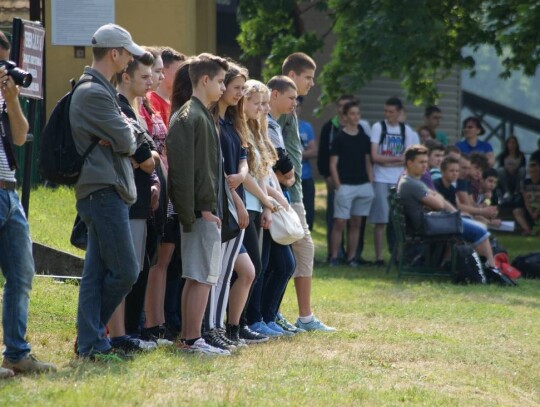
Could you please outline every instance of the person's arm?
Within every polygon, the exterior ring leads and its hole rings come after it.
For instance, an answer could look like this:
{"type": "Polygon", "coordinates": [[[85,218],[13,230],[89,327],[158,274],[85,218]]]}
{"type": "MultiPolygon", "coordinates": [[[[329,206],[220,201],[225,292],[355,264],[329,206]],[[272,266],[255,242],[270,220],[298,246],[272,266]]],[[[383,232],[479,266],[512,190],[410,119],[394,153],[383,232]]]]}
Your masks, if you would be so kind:
{"type": "Polygon", "coordinates": [[[272,210],[273,206],[272,202],[268,198],[266,191],[266,187],[263,183],[259,183],[248,173],[245,180],[243,184],[246,190],[257,198],[265,208],[272,210]]]}
{"type": "Polygon", "coordinates": [[[365,157],[365,163],[367,176],[370,183],[373,183],[373,168],[371,160],[371,156],[370,154],[366,154],[365,157]]]}
{"type": "Polygon", "coordinates": [[[248,165],[246,159],[240,159],[239,164],[238,173],[234,174],[228,174],[226,180],[227,178],[227,183],[230,189],[237,189],[239,185],[243,183],[248,173],[248,165]]]}
{"type": "Polygon", "coordinates": [[[305,160],[311,159],[317,157],[317,144],[315,140],[310,140],[312,141],[309,141],[305,149],[303,150],[302,155],[302,159],[305,160]]]}
{"type": "Polygon", "coordinates": [[[330,157],[329,168],[333,185],[336,191],[339,190],[339,189],[341,185],[337,168],[339,157],[338,155],[331,155],[330,157]]]}
{"type": "Polygon", "coordinates": [[[378,149],[379,146],[378,143],[371,143],[371,156],[373,162],[385,166],[393,167],[400,166],[404,166],[404,155],[392,156],[387,156],[379,154],[378,149]]]}
{"type": "Polygon", "coordinates": [[[169,164],[168,175],[168,193],[175,210],[178,214],[179,219],[184,227],[183,232],[191,232],[191,227],[195,220],[195,197],[194,193],[195,183],[195,133],[193,127],[184,120],[177,120],[169,129],[168,136],[166,140],[167,154],[169,164]]]}
{"type": "Polygon", "coordinates": [[[238,224],[241,229],[246,229],[249,223],[249,216],[244,204],[238,193],[233,189],[230,190],[236,208],[238,219],[238,224]]]}
{"type": "Polygon", "coordinates": [[[12,134],[13,143],[16,145],[21,146],[26,142],[27,135],[29,127],[28,122],[23,113],[19,100],[19,88],[14,82],[12,77],[8,75],[5,67],[0,67],[0,83],[5,82],[2,86],[1,91],[5,101],[7,113],[12,134]]]}
{"type": "Polygon", "coordinates": [[[496,216],[498,211],[496,206],[491,206],[483,208],[480,208],[474,205],[471,195],[465,191],[456,191],[456,200],[457,206],[460,211],[465,212],[471,215],[476,216],[483,216],[489,218],[493,218],[496,216]]]}

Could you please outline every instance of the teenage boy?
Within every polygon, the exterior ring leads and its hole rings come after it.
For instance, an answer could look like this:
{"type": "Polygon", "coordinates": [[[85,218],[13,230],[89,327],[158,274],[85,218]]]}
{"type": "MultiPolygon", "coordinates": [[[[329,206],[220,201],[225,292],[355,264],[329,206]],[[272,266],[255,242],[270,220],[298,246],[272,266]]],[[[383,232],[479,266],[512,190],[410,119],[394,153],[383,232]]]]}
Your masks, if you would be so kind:
{"type": "MultiPolygon", "coordinates": [[[[335,331],[335,328],[328,327],[314,316],[311,307],[311,290],[314,256],[314,244],[306,221],[305,210],[303,204],[301,178],[302,145],[298,131],[298,121],[296,115],[294,112],[280,117],[279,122],[282,128],[286,149],[294,165],[294,183],[289,189],[291,197],[291,206],[297,213],[303,225],[305,234],[303,238],[292,244],[296,265],[294,279],[299,311],[299,316],[296,322],[296,327],[309,331],[335,331]]],[[[293,80],[296,85],[298,96],[306,96],[314,84],[316,65],[312,58],[304,53],[298,52],[290,55],[286,58],[282,66],[282,74],[293,80]]],[[[278,315],[278,323],[290,329],[292,325],[278,315]]]]}
{"type": "Polygon", "coordinates": [[[440,178],[441,178],[441,171],[440,167],[444,156],[444,148],[443,144],[437,141],[433,140],[427,140],[424,144],[428,149],[429,153],[428,160],[429,172],[431,176],[432,182],[440,178]]]}
{"type": "MultiPolygon", "coordinates": [[[[77,87],[72,97],[69,112],[72,132],[77,151],[81,154],[88,149],[97,138],[101,140],[92,150],[85,161],[75,188],[78,212],[88,229],[88,243],[80,287],[77,320],[78,339],[77,344],[79,356],[94,360],[111,358],[111,345],[106,336],[106,326],[113,312],[132,287],[139,273],[139,269],[131,236],[129,220],[129,206],[136,201],[136,191],[132,166],[130,158],[136,151],[135,131],[124,115],[120,113],[116,89],[110,83],[115,74],[123,72],[133,57],[145,55],[145,50],[133,43],[130,34],[123,28],[113,24],[108,24],[99,28],[92,37],[93,58],[92,67],[86,67],[81,79],[93,79],[77,87]]],[[[125,357],[124,352],[115,352],[112,358],[125,357]]]]}
{"type": "Polygon", "coordinates": [[[217,355],[230,355],[229,351],[216,348],[207,344],[201,336],[201,326],[211,286],[216,284],[220,271],[221,245],[221,226],[224,176],[222,170],[222,158],[216,125],[208,108],[219,100],[225,89],[224,81],[228,65],[227,61],[211,54],[203,53],[191,60],[189,74],[193,89],[192,97],[172,116],[166,143],[169,167],[168,177],[169,195],[181,225],[181,237],[182,271],[185,282],[181,302],[182,330],[179,348],[187,351],[217,355]]]}
{"type": "MultiPolygon", "coordinates": [[[[513,210],[514,217],[522,229],[524,235],[531,235],[533,227],[540,217],[540,156],[537,157],[532,157],[529,162],[528,169],[529,178],[523,181],[521,189],[523,200],[523,206],[513,210]]],[[[540,232],[537,232],[536,236],[540,236],[540,232]]]]}
{"type": "Polygon", "coordinates": [[[448,145],[448,141],[447,136],[444,132],[436,130],[439,128],[442,117],[442,113],[440,107],[433,105],[429,105],[431,106],[426,107],[424,113],[424,124],[436,135],[436,139],[443,144],[443,146],[448,145]]]}
{"type": "Polygon", "coordinates": [[[149,99],[153,108],[158,112],[166,125],[168,126],[171,107],[171,100],[173,85],[177,70],[186,59],[185,55],[169,47],[163,47],[161,50],[161,58],[163,62],[163,79],[156,90],[148,92],[147,96],[149,99]]]}
{"type": "MultiPolygon", "coordinates": [[[[419,230],[422,223],[422,213],[426,207],[430,210],[435,211],[440,211],[444,210],[452,212],[456,210],[452,205],[443,198],[438,192],[430,190],[419,179],[428,167],[428,161],[427,150],[424,146],[418,145],[412,145],[405,152],[406,171],[398,183],[397,193],[403,204],[404,210],[412,226],[419,230]]],[[[462,238],[473,245],[478,253],[486,258],[486,268],[496,270],[496,274],[500,273],[496,268],[489,240],[489,232],[476,222],[466,218],[462,218],[463,228],[462,238]]]]}
{"type": "MultiPolygon", "coordinates": [[[[373,185],[375,197],[372,203],[369,219],[374,226],[374,237],[376,261],[375,265],[381,268],[384,264],[383,255],[383,235],[389,220],[389,212],[388,197],[390,188],[396,184],[403,170],[404,163],[403,158],[403,153],[408,146],[418,143],[418,136],[409,126],[399,121],[404,106],[398,97],[391,97],[385,102],[384,111],[385,120],[374,124],[371,133],[371,155],[373,164],[374,181],[373,185]]],[[[391,246],[391,232],[389,232],[389,246],[391,246]]]]}
{"type": "MultiPolygon", "coordinates": [[[[53,365],[39,361],[29,353],[31,349],[26,337],[29,297],[35,269],[32,251],[32,246],[27,219],[16,190],[17,184],[15,174],[17,166],[15,155],[14,145],[23,145],[27,140],[28,123],[23,113],[19,100],[19,88],[3,66],[0,70],[0,104],[6,112],[11,131],[6,133],[4,125],[0,126],[0,268],[5,279],[4,291],[2,300],[3,308],[2,323],[4,346],[2,367],[0,367],[0,379],[5,379],[21,373],[44,372],[57,370],[53,365]]],[[[9,59],[11,45],[4,33],[0,31],[0,59],[5,60],[9,59]]]]}
{"type": "Polygon", "coordinates": [[[370,139],[358,123],[360,118],[360,109],[357,101],[349,101],[343,108],[342,112],[344,127],[333,140],[330,161],[330,171],[335,189],[334,218],[334,224],[332,232],[332,240],[330,265],[334,267],[337,263],[338,252],[341,245],[344,228],[349,223],[347,245],[347,264],[352,267],[356,267],[360,264],[355,260],[362,221],[369,214],[370,208],[374,195],[371,182],[373,178],[370,154],[371,150],[370,139]]]}
{"type": "Polygon", "coordinates": [[[459,159],[449,156],[444,158],[441,164],[441,178],[434,181],[435,188],[445,199],[455,207],[457,207],[456,196],[456,184],[459,177],[460,166],[459,165],[459,159]]]}

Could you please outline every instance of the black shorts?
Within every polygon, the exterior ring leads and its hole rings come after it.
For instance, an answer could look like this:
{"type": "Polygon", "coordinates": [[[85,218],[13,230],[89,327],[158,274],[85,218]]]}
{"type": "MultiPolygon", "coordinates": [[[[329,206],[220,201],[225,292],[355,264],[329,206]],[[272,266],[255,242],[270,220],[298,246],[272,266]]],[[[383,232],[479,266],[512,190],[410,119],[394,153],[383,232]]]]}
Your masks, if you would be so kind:
{"type": "Polygon", "coordinates": [[[169,243],[178,244],[180,240],[180,227],[178,217],[177,215],[168,216],[166,221],[161,239],[161,243],[169,243]]]}

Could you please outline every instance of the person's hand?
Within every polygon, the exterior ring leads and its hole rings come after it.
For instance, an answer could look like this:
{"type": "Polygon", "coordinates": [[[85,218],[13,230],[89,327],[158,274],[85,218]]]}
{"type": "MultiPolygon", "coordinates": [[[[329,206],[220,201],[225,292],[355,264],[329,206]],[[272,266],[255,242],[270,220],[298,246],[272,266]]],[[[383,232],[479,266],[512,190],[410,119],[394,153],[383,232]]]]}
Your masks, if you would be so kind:
{"type": "Polygon", "coordinates": [[[160,192],[158,186],[154,185],[151,188],[151,202],[150,200],[151,209],[152,211],[156,211],[158,209],[159,205],[159,198],[160,192]]]}
{"type": "Polygon", "coordinates": [[[229,188],[229,189],[234,190],[244,181],[244,177],[240,174],[231,174],[226,177],[227,184],[229,188]]]}
{"type": "Polygon", "coordinates": [[[500,227],[501,223],[502,223],[501,219],[492,219],[489,223],[491,226],[500,227]]]}
{"type": "Polygon", "coordinates": [[[497,206],[490,206],[486,208],[485,209],[485,213],[487,217],[494,218],[496,217],[498,213],[498,209],[497,206]]]}
{"type": "Polygon", "coordinates": [[[326,181],[327,189],[329,190],[333,190],[334,188],[334,184],[332,178],[333,177],[326,177],[326,181]]]}
{"type": "Polygon", "coordinates": [[[208,222],[215,222],[217,225],[218,229],[221,229],[221,219],[213,214],[211,211],[202,211],[201,213],[204,220],[208,222]]]}
{"type": "Polygon", "coordinates": [[[249,223],[249,216],[248,212],[245,207],[243,205],[239,208],[237,208],[238,222],[240,229],[245,229],[248,227],[249,223]]]}
{"type": "Polygon", "coordinates": [[[272,221],[272,213],[268,208],[264,208],[262,213],[261,216],[261,227],[264,229],[269,229],[271,225],[272,221]]]}
{"type": "Polygon", "coordinates": [[[12,77],[7,74],[5,67],[0,67],[0,88],[3,96],[6,101],[14,101],[18,99],[19,93],[19,88],[14,82],[12,77]]]}

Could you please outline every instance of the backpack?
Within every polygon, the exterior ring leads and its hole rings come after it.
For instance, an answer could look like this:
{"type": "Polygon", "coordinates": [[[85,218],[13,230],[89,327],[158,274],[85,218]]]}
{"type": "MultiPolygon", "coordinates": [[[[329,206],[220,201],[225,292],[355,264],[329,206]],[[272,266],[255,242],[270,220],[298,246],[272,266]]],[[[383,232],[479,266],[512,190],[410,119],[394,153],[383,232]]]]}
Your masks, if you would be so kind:
{"type": "Polygon", "coordinates": [[[482,263],[479,256],[471,245],[463,244],[455,244],[456,256],[456,273],[454,277],[454,282],[457,283],[486,284],[487,280],[483,270],[482,263]]]}
{"type": "MultiPolygon", "coordinates": [[[[383,144],[387,134],[387,126],[385,121],[383,120],[384,121],[380,121],[381,129],[381,134],[379,144],[379,146],[383,144]]],[[[405,146],[406,130],[405,124],[399,121],[401,139],[401,143],[403,147],[405,146]]]]}
{"type": "Polygon", "coordinates": [[[508,254],[505,252],[499,252],[494,255],[495,265],[499,269],[501,273],[512,280],[516,280],[520,278],[522,274],[516,267],[512,266],[509,262],[508,254]]]}
{"type": "Polygon", "coordinates": [[[92,150],[97,144],[99,140],[95,139],[82,156],[77,152],[73,138],[69,117],[70,104],[72,96],[76,88],[83,83],[93,81],[93,77],[90,79],[83,79],[79,81],[73,86],[71,91],[65,95],[59,100],[52,113],[43,130],[39,156],[39,171],[42,179],[61,185],[74,185],[77,181],[85,160],[92,150]]]}
{"type": "Polygon", "coordinates": [[[531,253],[517,257],[512,261],[511,265],[521,271],[523,277],[532,279],[535,278],[540,278],[540,251],[535,253],[531,253]]]}

